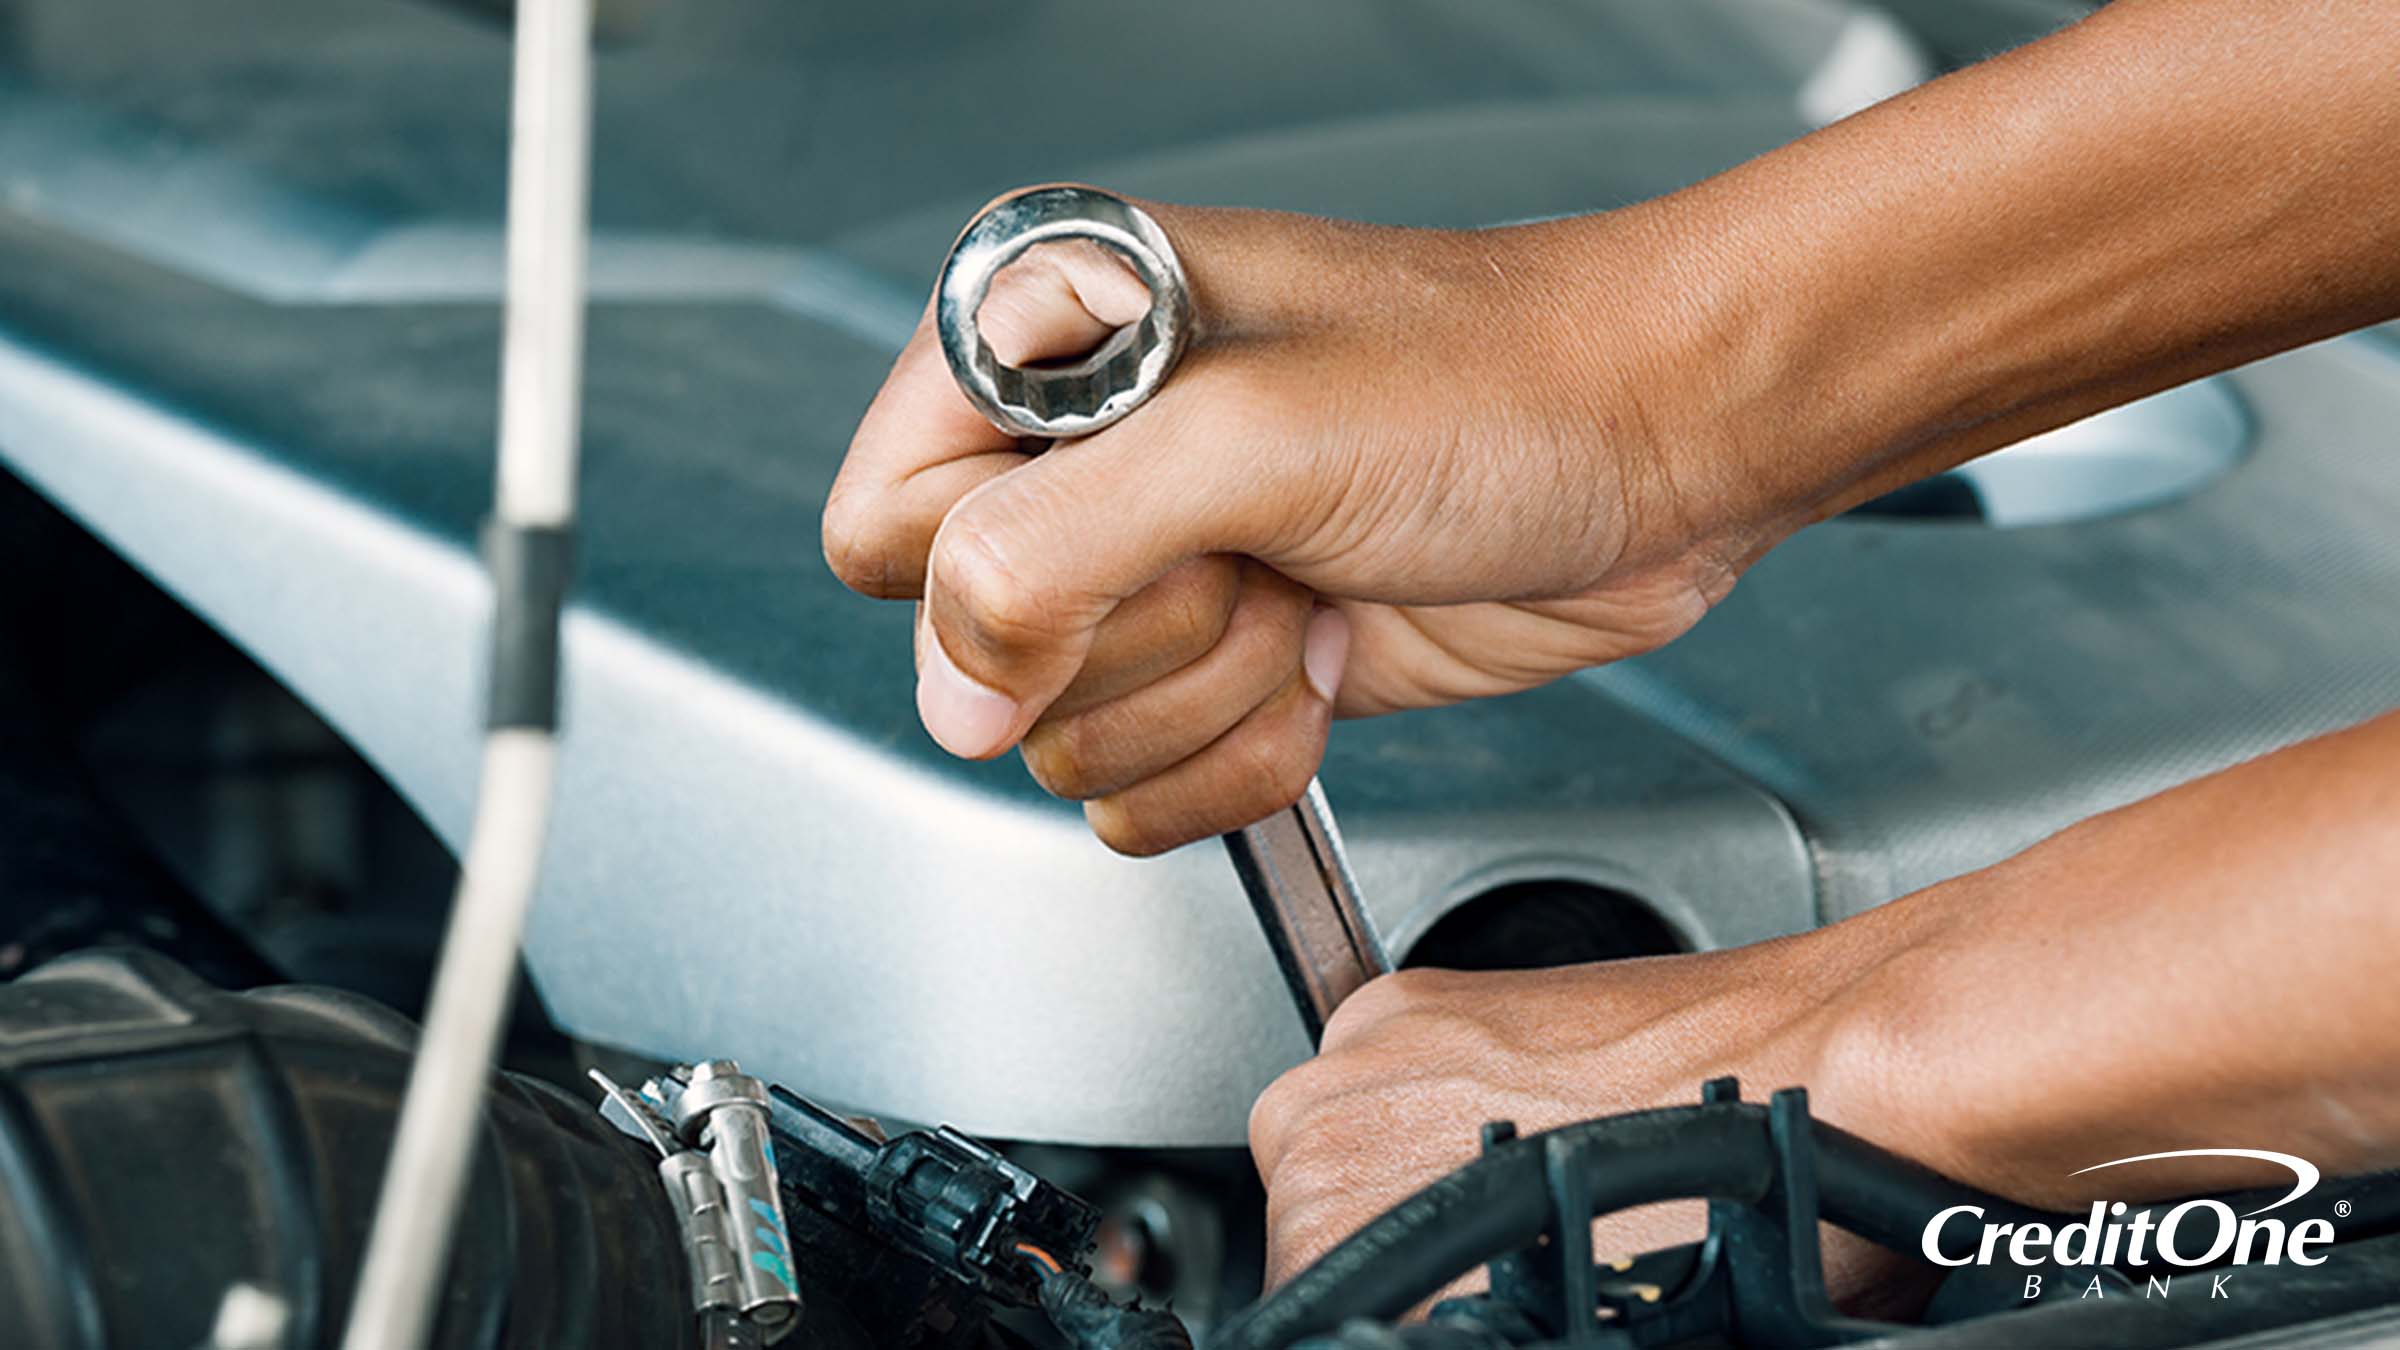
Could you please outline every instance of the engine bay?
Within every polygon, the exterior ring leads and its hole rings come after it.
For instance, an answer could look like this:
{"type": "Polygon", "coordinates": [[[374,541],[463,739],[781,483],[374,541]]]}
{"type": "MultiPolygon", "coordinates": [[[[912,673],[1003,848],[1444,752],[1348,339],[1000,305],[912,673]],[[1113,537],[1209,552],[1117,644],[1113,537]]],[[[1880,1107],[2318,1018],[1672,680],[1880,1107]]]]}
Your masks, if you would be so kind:
{"type": "MultiPolygon", "coordinates": [[[[865,6],[606,3],[595,64],[581,555],[558,635],[556,812],[431,1344],[447,1349],[795,1346],[1003,1350],[2373,1344],[2400,1322],[2400,1180],[2331,1177],[2300,1200],[2212,1193],[2127,1213],[2047,1213],[1959,1184],[1810,1114],[1806,1083],[1714,1081],[1688,1103],[1541,1128],[1458,1119],[1455,1169],[1269,1289],[1263,1192],[1243,1146],[1252,1102],[1317,1040],[1217,849],[1119,858],[1016,766],[946,756],[913,721],[908,607],[857,604],[811,542],[833,472],[962,219],[1003,187],[1066,179],[1405,225],[1478,226],[1605,209],[1665,193],[2072,16],[2084,6],[1735,0],[1497,12],[1473,3],[1218,6],[1094,19],[1072,0],[991,13],[932,0],[865,6]],[[1594,1248],[1593,1221],[1675,1201],[1705,1213],[1705,1237],[1636,1254],[1594,1248]],[[1893,1261],[1890,1306],[1849,1308],[1826,1292],[1834,1229],[1893,1261]],[[1126,110],[1087,138],[1043,134],[1095,98],[1126,110]],[[1095,72],[1072,90],[1018,76],[1035,59],[1095,72]]],[[[31,1349],[263,1350],[336,1344],[395,1130],[456,869],[474,832],[493,591],[478,556],[499,413],[511,4],[231,0],[202,15],[118,0],[0,0],[0,702],[0,1042],[0,1316],[31,1349]]],[[[1344,725],[1323,764],[1368,920],[1401,967],[1513,971],[1738,947],[1848,919],[2169,786],[2400,702],[2400,460],[2364,454],[2400,413],[2400,341],[2389,326],[2305,347],[2054,430],[1804,530],[1674,646],[1501,699],[1344,725]]]]}

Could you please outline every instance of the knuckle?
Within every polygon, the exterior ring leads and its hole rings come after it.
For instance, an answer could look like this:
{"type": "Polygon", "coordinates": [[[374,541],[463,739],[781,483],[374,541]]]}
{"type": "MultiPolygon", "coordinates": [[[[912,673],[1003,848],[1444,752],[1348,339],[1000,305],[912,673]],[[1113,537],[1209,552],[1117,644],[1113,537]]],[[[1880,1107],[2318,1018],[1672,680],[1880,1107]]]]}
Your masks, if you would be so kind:
{"type": "Polygon", "coordinates": [[[1322,1057],[1302,1061],[1286,1070],[1271,1082],[1254,1105],[1253,1118],[1257,1118],[1262,1112],[1271,1115],[1287,1115],[1293,1110],[1330,1092],[1338,1066],[1322,1057]]]}
{"type": "Polygon", "coordinates": [[[904,598],[894,593],[890,552],[873,501],[857,491],[834,492],[827,500],[821,520],[821,545],[825,559],[837,578],[852,590],[877,598],[904,598]]]}
{"type": "Polygon", "coordinates": [[[1435,1000],[1441,972],[1407,967],[1379,977],[1364,984],[1341,1003],[1327,1021],[1324,1038],[1329,1045],[1339,1040],[1346,1044],[1399,1019],[1422,1015],[1435,1000]]]}
{"type": "Polygon", "coordinates": [[[931,573],[955,603],[956,617],[965,625],[968,635],[990,648],[1015,649],[1040,646],[1058,630],[1061,607],[1054,596],[1020,569],[1010,566],[979,524],[955,515],[939,530],[932,553],[931,573]]]}
{"type": "Polygon", "coordinates": [[[1128,811],[1113,798],[1101,798],[1084,802],[1087,824],[1097,838],[1114,852],[1130,857],[1143,858],[1157,856],[1189,840],[1169,836],[1144,820],[1141,815],[1128,811]]]}
{"type": "Polygon", "coordinates": [[[1335,1225],[1320,1206],[1297,1211],[1277,1224],[1269,1236],[1268,1283],[1270,1288],[1296,1277],[1336,1245],[1347,1230],[1335,1225]]]}
{"type": "Polygon", "coordinates": [[[1279,1177],[1284,1167],[1307,1155],[1318,1135],[1309,1127],[1327,1111],[1329,1104],[1344,1094],[1345,1074],[1322,1059],[1303,1062],[1276,1079],[1253,1104],[1248,1121],[1248,1137],[1262,1167],[1272,1167],[1279,1177]]]}
{"type": "Polygon", "coordinates": [[[1379,982],[1390,990],[1390,996],[1402,1001],[1403,1007],[1417,1007],[1434,1001],[1442,994],[1449,983],[1449,973],[1429,968],[1412,968],[1396,971],[1379,982]]]}
{"type": "Polygon", "coordinates": [[[1241,597],[1241,573],[1239,565],[1228,559],[1212,557],[1198,560],[1198,565],[1179,571],[1170,582],[1163,583],[1160,645],[1171,654],[1170,668],[1179,668],[1214,648],[1225,634],[1241,597]]]}
{"type": "Polygon", "coordinates": [[[1246,1130],[1249,1143],[1262,1168],[1274,1161],[1267,1156],[1271,1145],[1281,1140],[1288,1131],[1288,1123],[1299,1106],[1301,1089],[1291,1084],[1296,1070],[1276,1079],[1254,1101],[1248,1116],[1246,1130]]]}
{"type": "Polygon", "coordinates": [[[1355,1164],[1348,1151],[1305,1123],[1295,1141],[1282,1155],[1271,1181],[1278,1212],[1278,1228],[1295,1236],[1320,1226],[1323,1208],[1345,1197],[1355,1164]]]}
{"type": "Polygon", "coordinates": [[[1425,1048],[1428,1060],[1455,1068],[1480,1062],[1498,1062],[1517,1048],[1489,1022],[1468,1008],[1452,1001],[1413,1008],[1391,1024],[1405,1029],[1408,1042],[1425,1048]]]}
{"type": "Polygon", "coordinates": [[[1399,977],[1392,973],[1370,981],[1345,998],[1326,1020],[1321,1039],[1325,1045],[1346,1045],[1356,1042],[1393,1014],[1389,1004],[1395,996],[1388,987],[1399,977]]]}
{"type": "Polygon", "coordinates": [[[1303,794],[1316,768],[1316,757],[1308,747],[1297,745],[1287,736],[1255,734],[1243,737],[1227,748],[1241,756],[1242,781],[1249,785],[1250,801],[1246,804],[1260,815],[1289,806],[1303,794]]]}
{"type": "Polygon", "coordinates": [[[1039,724],[1025,739],[1020,749],[1028,769],[1038,784],[1053,795],[1070,800],[1084,800],[1102,794],[1102,780],[1080,728],[1080,719],[1070,718],[1059,722],[1039,724]]]}

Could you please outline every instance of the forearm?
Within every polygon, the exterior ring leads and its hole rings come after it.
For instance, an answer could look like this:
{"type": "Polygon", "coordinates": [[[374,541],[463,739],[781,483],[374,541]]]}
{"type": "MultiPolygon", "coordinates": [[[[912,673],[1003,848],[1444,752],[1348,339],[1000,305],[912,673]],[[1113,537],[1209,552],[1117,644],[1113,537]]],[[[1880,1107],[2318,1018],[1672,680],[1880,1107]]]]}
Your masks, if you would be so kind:
{"type": "Polygon", "coordinates": [[[2295,1153],[2336,1174],[2400,1164],[2400,985],[2389,969],[2400,925],[2400,713],[2263,758],[2079,825],[2002,864],[1935,887],[1859,918],[1849,940],[1881,955],[1835,999],[1833,1048],[1818,1070],[1882,1140],[1943,1170],[2029,1201],[2066,1205],[2275,1179],[2220,1162],[2071,1179],[2076,1168],[2140,1153],[2192,1147],[2250,1147],[2295,1153]]]}
{"type": "Polygon", "coordinates": [[[2120,0],[2089,21],[2005,57],[1942,79],[1679,194],[1621,213],[1553,226],[1563,253],[1583,243],[1620,262],[1594,281],[1611,322],[1639,322],[1639,354],[1595,329],[1595,379],[1615,383],[1630,359],[1665,513],[1738,566],[1798,526],[1995,447],[2142,394],[2400,312],[2400,15],[2379,0],[2260,6],[2237,0],[2120,0]]]}

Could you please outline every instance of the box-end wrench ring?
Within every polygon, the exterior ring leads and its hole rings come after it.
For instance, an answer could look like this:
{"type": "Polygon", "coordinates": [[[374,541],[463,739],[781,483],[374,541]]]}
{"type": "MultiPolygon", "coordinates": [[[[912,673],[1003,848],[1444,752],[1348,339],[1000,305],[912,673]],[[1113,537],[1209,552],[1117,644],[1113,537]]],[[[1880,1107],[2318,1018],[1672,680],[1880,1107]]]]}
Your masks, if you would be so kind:
{"type": "Polygon", "coordinates": [[[1002,430],[1024,437],[1068,439],[1092,434],[1131,413],[1159,389],[1188,344],[1193,305],[1185,275],[1164,233],[1152,218],[1122,199],[1084,188],[1050,186],[1011,196],[991,206],[965,229],[946,260],[937,291],[936,323],[944,354],[960,387],[977,410],[1002,430]],[[1055,367],[1017,368],[999,362],[980,332],[976,317],[998,272],[1039,244],[1066,241],[1092,241],[1120,255],[1147,287],[1152,303],[1141,320],[1118,331],[1087,357],[1055,367]]]}

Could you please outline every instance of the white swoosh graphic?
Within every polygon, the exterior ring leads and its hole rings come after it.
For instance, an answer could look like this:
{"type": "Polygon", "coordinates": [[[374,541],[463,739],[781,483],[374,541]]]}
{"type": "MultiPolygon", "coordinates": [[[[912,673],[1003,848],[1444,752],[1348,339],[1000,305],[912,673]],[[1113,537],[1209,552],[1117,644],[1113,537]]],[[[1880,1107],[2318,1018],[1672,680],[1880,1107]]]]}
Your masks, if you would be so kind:
{"type": "Polygon", "coordinates": [[[2272,1162],[2290,1169],[2298,1180],[2294,1189],[2277,1201],[2240,1217],[2248,1217],[2281,1207],[2303,1196],[2318,1184],[2321,1175],[2314,1164],[2293,1155],[2263,1150],[2229,1148],[2225,1149],[2195,1149],[2159,1152],[2120,1159],[2077,1170],[2072,1176],[2130,1163],[2176,1158],[2213,1156],[2240,1157],[2272,1162]]]}

